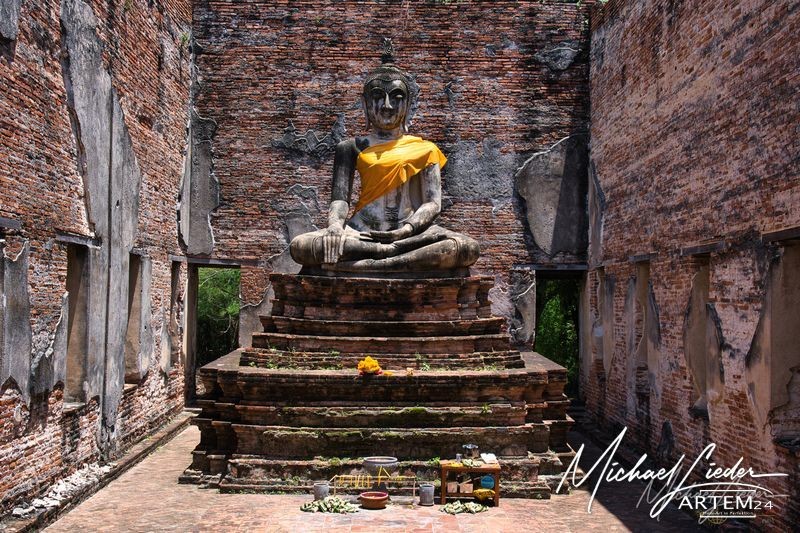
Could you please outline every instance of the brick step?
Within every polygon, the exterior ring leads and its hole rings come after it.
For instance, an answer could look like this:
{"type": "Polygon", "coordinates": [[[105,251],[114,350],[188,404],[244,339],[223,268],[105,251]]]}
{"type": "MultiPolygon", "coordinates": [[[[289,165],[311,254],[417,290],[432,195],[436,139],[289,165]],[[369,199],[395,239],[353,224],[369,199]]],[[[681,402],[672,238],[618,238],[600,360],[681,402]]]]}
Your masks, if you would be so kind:
{"type": "Polygon", "coordinates": [[[252,337],[253,347],[289,351],[316,352],[329,352],[333,351],[343,354],[355,353],[392,354],[455,354],[479,352],[506,351],[510,349],[509,337],[505,334],[425,337],[346,337],[299,335],[276,333],[254,333],[252,337]]]}
{"type": "Polygon", "coordinates": [[[509,426],[525,424],[527,411],[525,404],[496,403],[479,405],[471,404],[459,406],[307,406],[244,405],[200,400],[197,405],[202,408],[200,420],[222,420],[243,424],[319,427],[400,427],[509,426]]]}
{"type": "Polygon", "coordinates": [[[317,456],[333,456],[345,454],[350,456],[389,455],[406,459],[429,459],[433,457],[450,457],[461,451],[464,442],[477,444],[481,449],[494,452],[498,457],[527,457],[529,452],[546,452],[549,444],[549,427],[543,423],[530,423],[518,426],[483,427],[417,428],[320,428],[252,425],[217,422],[211,425],[217,433],[216,443],[225,442],[233,435],[236,443],[236,454],[256,454],[273,459],[300,459],[317,456]]]}
{"type": "Polygon", "coordinates": [[[547,390],[545,390],[545,399],[547,402],[547,407],[543,415],[546,419],[561,420],[567,420],[567,411],[569,407],[569,401],[562,393],[562,399],[554,399],[551,397],[547,397],[547,390]]]}
{"type": "Polygon", "coordinates": [[[541,479],[545,476],[552,476],[561,474],[568,465],[570,460],[564,462],[564,460],[558,453],[548,450],[549,451],[539,453],[531,454],[531,456],[536,458],[539,462],[539,470],[538,468],[539,479],[541,479]]]}
{"type": "MultiPolygon", "coordinates": [[[[311,486],[314,481],[329,480],[337,475],[351,475],[356,476],[369,474],[363,467],[361,458],[320,457],[309,460],[270,460],[257,457],[234,456],[229,460],[226,478],[248,483],[271,482],[290,479],[293,483],[306,482],[311,486]]],[[[538,458],[510,458],[499,460],[504,472],[500,483],[512,480],[520,482],[535,482],[538,478],[538,458]]],[[[439,479],[440,471],[437,458],[432,458],[423,461],[419,460],[413,461],[401,460],[395,472],[397,475],[416,476],[419,481],[434,481],[439,479]]]]}
{"type": "Polygon", "coordinates": [[[351,404],[358,404],[372,401],[378,398],[382,400],[423,404],[434,402],[455,403],[462,402],[487,403],[524,401],[527,397],[532,403],[541,398],[543,385],[537,376],[515,369],[495,372],[469,371],[454,372],[442,371],[421,372],[412,376],[393,376],[357,377],[350,371],[337,374],[333,371],[288,371],[241,367],[246,370],[238,374],[222,374],[209,383],[207,374],[201,376],[205,389],[213,394],[219,393],[218,400],[222,402],[247,402],[255,404],[269,404],[291,398],[296,405],[306,402],[347,402],[351,404]]]}
{"type": "MultiPolygon", "coordinates": [[[[270,493],[293,494],[313,494],[313,480],[297,480],[293,479],[285,480],[278,479],[258,481],[242,480],[225,476],[214,487],[219,489],[220,493],[234,494],[239,493],[270,493]]],[[[391,499],[394,504],[397,498],[407,499],[409,503],[419,497],[419,488],[413,489],[410,485],[406,487],[391,488],[391,499]],[[415,492],[416,498],[412,499],[412,492],[415,492]]],[[[335,495],[342,497],[357,506],[361,504],[356,497],[367,489],[338,489],[335,495]]],[[[332,488],[330,494],[334,495],[332,488]]]]}
{"type": "MultiPolygon", "coordinates": [[[[435,401],[427,402],[423,405],[415,401],[384,401],[374,398],[367,400],[355,402],[346,400],[322,401],[305,400],[300,402],[292,398],[281,400],[271,401],[266,405],[278,408],[285,408],[299,407],[320,409],[331,408],[366,408],[379,410],[392,409],[401,409],[411,407],[423,407],[433,409],[443,409],[450,408],[466,410],[474,408],[482,408],[488,402],[460,401],[435,401]]],[[[196,401],[199,407],[214,405],[226,405],[225,401],[218,399],[201,399],[196,401]]],[[[531,406],[521,401],[515,402],[498,401],[489,403],[489,405],[510,405],[514,407],[531,406]]],[[[241,400],[231,405],[254,406],[260,406],[265,404],[241,400]]]]}
{"type": "MultiPolygon", "coordinates": [[[[478,352],[467,354],[380,354],[378,361],[383,369],[405,372],[409,367],[416,370],[429,369],[488,369],[485,367],[512,368],[523,368],[524,364],[517,351],[511,350],[503,352],[478,352]]],[[[273,349],[251,348],[242,350],[241,366],[254,366],[264,368],[310,369],[335,370],[356,369],[359,361],[368,355],[377,356],[374,352],[370,354],[363,353],[345,354],[314,352],[290,352],[273,349]]]]}
{"type": "MultiPolygon", "coordinates": [[[[315,481],[330,480],[337,475],[361,476],[367,474],[360,459],[340,458],[316,458],[312,460],[271,460],[254,457],[233,456],[228,463],[228,469],[219,486],[230,492],[240,490],[244,487],[261,487],[260,491],[273,490],[280,486],[289,491],[301,492],[310,491],[315,481]]],[[[529,497],[549,497],[548,485],[538,480],[538,458],[511,458],[500,461],[503,471],[501,478],[502,495],[506,496],[529,497]]],[[[396,471],[397,475],[416,476],[417,484],[424,481],[433,482],[439,495],[440,473],[437,461],[433,458],[427,461],[401,461],[396,471]]],[[[337,494],[355,494],[365,489],[337,488],[337,494]]],[[[393,485],[390,492],[394,495],[404,494],[408,491],[393,485]]]]}
{"type": "Polygon", "coordinates": [[[248,402],[254,404],[266,404],[289,401],[294,403],[319,402],[345,402],[352,405],[378,401],[418,403],[426,405],[439,402],[450,404],[460,403],[517,402],[535,403],[540,401],[547,382],[547,372],[537,368],[524,368],[487,371],[483,370],[420,371],[411,376],[401,373],[391,376],[384,375],[359,377],[351,370],[276,370],[239,365],[242,350],[237,350],[202,367],[198,373],[205,393],[199,399],[214,399],[221,402],[248,402]]]}
{"type": "Polygon", "coordinates": [[[549,449],[557,453],[571,453],[572,451],[567,442],[567,434],[574,424],[574,420],[565,414],[565,419],[561,420],[544,419],[544,423],[548,425],[550,432],[549,449]]]}
{"type": "Polygon", "coordinates": [[[292,334],[329,336],[369,337],[373,336],[386,337],[416,337],[499,334],[506,321],[499,317],[462,320],[397,321],[387,321],[317,320],[279,316],[262,316],[261,321],[265,332],[274,332],[292,334]]]}
{"type": "Polygon", "coordinates": [[[476,276],[430,279],[345,278],[284,274],[270,274],[270,279],[276,299],[284,301],[312,302],[329,305],[372,304],[381,304],[389,306],[409,304],[421,304],[450,301],[464,303],[486,299],[494,281],[491,276],[476,276]]]}
{"type": "Polygon", "coordinates": [[[394,427],[389,422],[397,422],[397,426],[411,432],[420,429],[460,431],[470,428],[505,427],[511,431],[526,424],[533,427],[545,427],[547,440],[545,449],[533,449],[529,451],[540,452],[548,450],[560,455],[574,453],[567,442],[567,434],[573,423],[572,419],[532,421],[527,408],[506,409],[494,408],[489,404],[480,407],[481,413],[475,413],[474,409],[460,409],[452,406],[444,409],[435,409],[428,407],[415,407],[399,409],[392,413],[387,410],[375,415],[365,414],[366,409],[327,408],[333,414],[330,423],[326,423],[323,410],[315,411],[311,408],[287,408],[271,411],[269,406],[239,406],[218,403],[210,408],[204,408],[202,414],[191,422],[200,429],[202,437],[201,442],[213,447],[219,447],[221,442],[230,441],[232,437],[231,430],[235,425],[242,425],[266,427],[288,427],[283,424],[298,424],[291,427],[326,429],[331,428],[344,431],[354,428],[367,431],[374,431],[376,427],[394,427]],[[222,422],[213,415],[234,415],[222,422]],[[472,425],[457,426],[456,422],[463,419],[472,425]],[[448,420],[444,413],[449,409],[454,415],[448,420]],[[299,424],[307,421],[307,425],[299,424]],[[486,423],[478,424],[482,420],[486,423]],[[525,423],[514,424],[521,421],[525,423]]]}
{"type": "Polygon", "coordinates": [[[554,362],[535,352],[521,352],[521,357],[525,362],[526,368],[534,368],[546,372],[548,377],[548,385],[544,395],[548,400],[565,402],[565,406],[569,406],[569,399],[563,394],[567,381],[567,372],[566,368],[554,362]]]}
{"type": "MultiPolygon", "coordinates": [[[[225,477],[213,485],[222,493],[269,493],[310,494],[313,490],[313,481],[301,481],[294,485],[295,480],[273,480],[262,483],[250,483],[233,478],[225,477]]],[[[549,485],[545,481],[527,482],[519,482],[511,481],[506,484],[501,477],[501,494],[502,498],[550,499],[552,491],[549,485]]],[[[406,498],[408,503],[417,502],[419,495],[419,488],[416,489],[414,498],[410,498],[412,494],[412,489],[407,487],[391,490],[391,498],[406,498]]],[[[355,504],[359,503],[356,497],[359,493],[364,492],[364,489],[338,489],[335,494],[348,498],[355,504]]],[[[440,496],[440,488],[437,481],[434,500],[438,504],[440,496]]],[[[184,482],[199,483],[196,479],[184,482]]]]}
{"type": "MultiPolygon", "coordinates": [[[[357,475],[364,473],[361,458],[335,457],[315,457],[311,459],[269,459],[255,455],[227,455],[199,448],[192,451],[193,463],[180,477],[180,483],[209,484],[218,487],[222,478],[222,485],[228,484],[231,489],[248,485],[260,492],[276,490],[274,486],[283,486],[285,490],[295,490],[301,493],[310,490],[314,481],[329,480],[336,474],[357,475]]],[[[551,451],[540,453],[529,453],[527,457],[514,457],[498,458],[502,467],[501,486],[504,495],[533,498],[548,498],[551,491],[555,491],[566,468],[574,456],[574,451],[568,454],[557,454],[551,451]],[[518,490],[513,487],[525,487],[529,489],[533,484],[540,488],[534,493],[518,490]]],[[[438,490],[440,472],[434,457],[423,460],[401,460],[396,473],[405,475],[415,474],[419,480],[433,481],[438,490]]],[[[584,473],[579,467],[575,480],[583,479],[584,473]]]]}
{"type": "Polygon", "coordinates": [[[315,303],[310,301],[286,301],[276,298],[272,305],[272,317],[283,316],[293,318],[302,318],[318,320],[347,321],[425,321],[448,320],[469,320],[479,318],[491,318],[491,311],[489,303],[481,304],[475,302],[467,304],[458,304],[451,302],[435,304],[419,304],[389,305],[378,303],[366,305],[354,305],[315,303]]]}

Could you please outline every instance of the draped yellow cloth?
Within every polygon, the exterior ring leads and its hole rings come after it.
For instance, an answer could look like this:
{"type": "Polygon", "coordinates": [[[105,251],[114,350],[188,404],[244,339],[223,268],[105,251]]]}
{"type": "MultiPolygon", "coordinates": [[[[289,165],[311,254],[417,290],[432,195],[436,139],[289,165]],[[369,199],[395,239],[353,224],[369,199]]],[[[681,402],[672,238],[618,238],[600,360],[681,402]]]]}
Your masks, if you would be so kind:
{"type": "Polygon", "coordinates": [[[368,147],[360,153],[357,159],[356,167],[361,177],[361,191],[359,199],[355,207],[355,212],[387,193],[402,185],[410,178],[432,164],[438,163],[441,169],[446,164],[447,159],[438,147],[433,143],[416,136],[405,135],[397,140],[368,147]]]}

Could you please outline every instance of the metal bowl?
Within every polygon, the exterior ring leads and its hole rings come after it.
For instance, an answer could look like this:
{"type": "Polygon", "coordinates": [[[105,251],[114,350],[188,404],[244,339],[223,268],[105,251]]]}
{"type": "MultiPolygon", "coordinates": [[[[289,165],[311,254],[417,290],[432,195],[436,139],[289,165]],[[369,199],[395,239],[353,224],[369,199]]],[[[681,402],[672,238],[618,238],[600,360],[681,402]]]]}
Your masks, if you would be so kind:
{"type": "Polygon", "coordinates": [[[464,454],[464,458],[475,459],[480,457],[478,445],[472,444],[463,444],[464,454]]]}
{"type": "Polygon", "coordinates": [[[391,475],[398,467],[398,460],[396,457],[386,456],[373,456],[364,458],[363,462],[363,466],[372,476],[377,476],[381,468],[382,468],[385,474],[391,475]]]}

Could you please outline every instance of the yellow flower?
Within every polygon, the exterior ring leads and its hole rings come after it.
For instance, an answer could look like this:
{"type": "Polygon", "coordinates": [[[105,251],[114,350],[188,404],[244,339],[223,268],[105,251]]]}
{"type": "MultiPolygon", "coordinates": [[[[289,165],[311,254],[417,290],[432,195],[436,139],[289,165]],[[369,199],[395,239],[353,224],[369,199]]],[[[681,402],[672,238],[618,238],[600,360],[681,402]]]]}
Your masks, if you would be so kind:
{"type": "Polygon", "coordinates": [[[359,362],[357,368],[360,374],[381,374],[381,369],[378,363],[379,362],[368,355],[366,358],[359,362]]]}
{"type": "Polygon", "coordinates": [[[382,371],[382,375],[387,376],[392,376],[395,374],[391,371],[386,370],[388,371],[382,371]]]}

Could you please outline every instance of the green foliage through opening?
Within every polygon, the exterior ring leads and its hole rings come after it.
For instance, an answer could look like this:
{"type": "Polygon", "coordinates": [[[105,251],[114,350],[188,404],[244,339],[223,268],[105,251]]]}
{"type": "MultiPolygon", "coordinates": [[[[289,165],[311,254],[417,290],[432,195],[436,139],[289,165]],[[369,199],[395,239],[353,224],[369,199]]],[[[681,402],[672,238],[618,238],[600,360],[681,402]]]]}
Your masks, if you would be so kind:
{"type": "Polygon", "coordinates": [[[197,340],[197,361],[198,367],[204,365],[238,348],[239,315],[240,309],[239,289],[240,285],[240,271],[236,268],[198,268],[197,340]]]}
{"type": "Polygon", "coordinates": [[[535,351],[566,368],[568,381],[565,391],[568,396],[576,398],[578,391],[579,356],[578,319],[578,309],[580,290],[580,281],[576,279],[545,279],[537,281],[537,315],[535,343],[535,351]]]}

